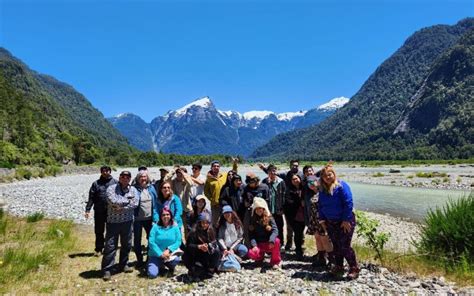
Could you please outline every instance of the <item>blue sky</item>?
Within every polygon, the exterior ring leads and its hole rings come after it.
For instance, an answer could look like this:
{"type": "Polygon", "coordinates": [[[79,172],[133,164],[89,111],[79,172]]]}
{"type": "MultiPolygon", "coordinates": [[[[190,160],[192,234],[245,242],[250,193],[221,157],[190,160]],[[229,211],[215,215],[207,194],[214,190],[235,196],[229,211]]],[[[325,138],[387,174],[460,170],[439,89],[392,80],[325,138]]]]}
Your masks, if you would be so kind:
{"type": "Polygon", "coordinates": [[[354,95],[378,65],[395,52],[412,33],[424,27],[439,24],[454,24],[461,19],[473,15],[474,1],[433,1],[423,0],[389,1],[385,0],[359,1],[257,1],[44,1],[0,0],[0,44],[35,70],[50,75],[70,84],[83,94],[107,117],[124,112],[132,112],[149,121],[171,109],[176,109],[199,97],[210,96],[218,109],[244,112],[252,110],[267,110],[282,112],[310,109],[335,97],[354,95]]]}

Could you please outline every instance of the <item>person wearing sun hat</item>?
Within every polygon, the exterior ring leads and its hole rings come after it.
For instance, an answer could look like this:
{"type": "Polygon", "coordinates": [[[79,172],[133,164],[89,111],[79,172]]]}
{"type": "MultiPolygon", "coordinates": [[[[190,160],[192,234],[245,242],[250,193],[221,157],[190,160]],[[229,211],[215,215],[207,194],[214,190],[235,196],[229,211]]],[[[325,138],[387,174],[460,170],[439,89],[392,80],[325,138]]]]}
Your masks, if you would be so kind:
{"type": "Polygon", "coordinates": [[[193,210],[187,214],[186,219],[186,228],[187,226],[186,234],[188,234],[195,226],[197,222],[200,213],[208,213],[211,218],[211,222],[212,220],[212,215],[210,206],[210,202],[207,198],[206,196],[201,194],[201,195],[196,196],[194,203],[192,207],[193,210]]]}
{"type": "Polygon", "coordinates": [[[280,241],[278,237],[278,228],[268,208],[267,202],[263,199],[255,196],[252,207],[252,215],[249,227],[249,235],[251,247],[248,253],[248,257],[260,263],[263,262],[265,253],[270,253],[271,255],[270,265],[274,268],[280,268],[281,266],[280,241]]]}
{"type": "Polygon", "coordinates": [[[236,212],[235,213],[229,205],[225,205],[222,210],[222,214],[219,220],[219,225],[217,237],[219,244],[219,246],[223,252],[223,257],[230,253],[239,256],[241,259],[247,255],[248,251],[247,247],[242,243],[243,239],[243,226],[236,212]]]}

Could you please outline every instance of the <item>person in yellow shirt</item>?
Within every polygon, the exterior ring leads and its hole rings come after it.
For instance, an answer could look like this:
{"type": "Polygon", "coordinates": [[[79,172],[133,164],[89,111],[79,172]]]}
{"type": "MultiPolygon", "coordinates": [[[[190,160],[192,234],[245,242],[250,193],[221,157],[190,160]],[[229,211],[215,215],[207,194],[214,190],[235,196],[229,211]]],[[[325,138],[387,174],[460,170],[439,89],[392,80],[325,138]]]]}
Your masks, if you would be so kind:
{"type": "MultiPolygon", "coordinates": [[[[212,221],[212,225],[217,226],[221,211],[219,203],[220,193],[222,188],[227,180],[227,173],[220,173],[220,162],[216,160],[211,162],[211,168],[207,175],[206,182],[204,188],[204,194],[211,202],[212,221]]],[[[237,172],[237,168],[238,158],[233,158],[233,166],[232,170],[237,172]]]]}

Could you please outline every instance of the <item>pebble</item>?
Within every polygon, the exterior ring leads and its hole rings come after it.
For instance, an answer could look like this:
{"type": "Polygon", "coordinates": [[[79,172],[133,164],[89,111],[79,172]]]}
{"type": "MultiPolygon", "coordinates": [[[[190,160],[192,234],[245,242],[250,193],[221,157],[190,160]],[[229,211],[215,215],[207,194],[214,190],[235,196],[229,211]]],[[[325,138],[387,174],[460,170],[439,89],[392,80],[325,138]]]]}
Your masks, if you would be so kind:
{"type": "MultiPolygon", "coordinates": [[[[145,294],[153,295],[166,293],[176,295],[217,295],[263,294],[267,295],[290,294],[313,295],[317,292],[321,294],[363,294],[370,293],[383,294],[387,293],[400,294],[454,294],[458,291],[467,294],[474,294],[474,288],[470,287],[459,290],[452,283],[448,282],[442,277],[431,279],[418,279],[415,274],[405,275],[396,274],[383,267],[371,264],[361,264],[361,270],[359,278],[349,282],[344,280],[340,281],[333,280],[323,271],[314,271],[311,267],[311,262],[298,262],[285,259],[282,263],[282,270],[267,270],[263,274],[260,268],[243,269],[238,273],[225,273],[219,274],[208,280],[186,287],[189,283],[186,273],[186,269],[182,266],[177,267],[176,276],[162,281],[154,287],[151,282],[145,294]]],[[[98,178],[98,174],[78,174],[16,182],[7,184],[0,184],[0,200],[4,200],[8,207],[9,213],[19,216],[25,216],[38,212],[42,212],[48,217],[53,218],[60,217],[72,220],[76,223],[93,225],[93,219],[84,219],[84,212],[90,186],[98,178]]],[[[417,229],[416,224],[389,216],[369,213],[370,217],[380,220],[380,230],[391,232],[391,239],[386,247],[396,250],[407,250],[407,246],[399,241],[409,241],[408,237],[417,237],[417,229]]],[[[103,289],[105,293],[122,293],[107,289],[103,289]]]]}

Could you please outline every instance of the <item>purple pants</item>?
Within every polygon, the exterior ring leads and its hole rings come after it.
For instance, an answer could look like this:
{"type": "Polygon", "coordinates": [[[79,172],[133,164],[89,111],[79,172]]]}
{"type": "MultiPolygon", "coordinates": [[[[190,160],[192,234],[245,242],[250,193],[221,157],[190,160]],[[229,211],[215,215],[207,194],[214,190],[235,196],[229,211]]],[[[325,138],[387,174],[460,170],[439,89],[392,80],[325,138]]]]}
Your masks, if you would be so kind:
{"type": "Polygon", "coordinates": [[[350,222],[351,224],[351,230],[348,232],[346,234],[341,226],[342,221],[327,221],[327,228],[328,234],[333,244],[333,249],[334,261],[333,263],[337,266],[342,267],[344,258],[345,258],[351,268],[358,267],[355,253],[351,246],[352,237],[354,232],[356,222],[355,220],[355,216],[354,214],[350,222]]]}

